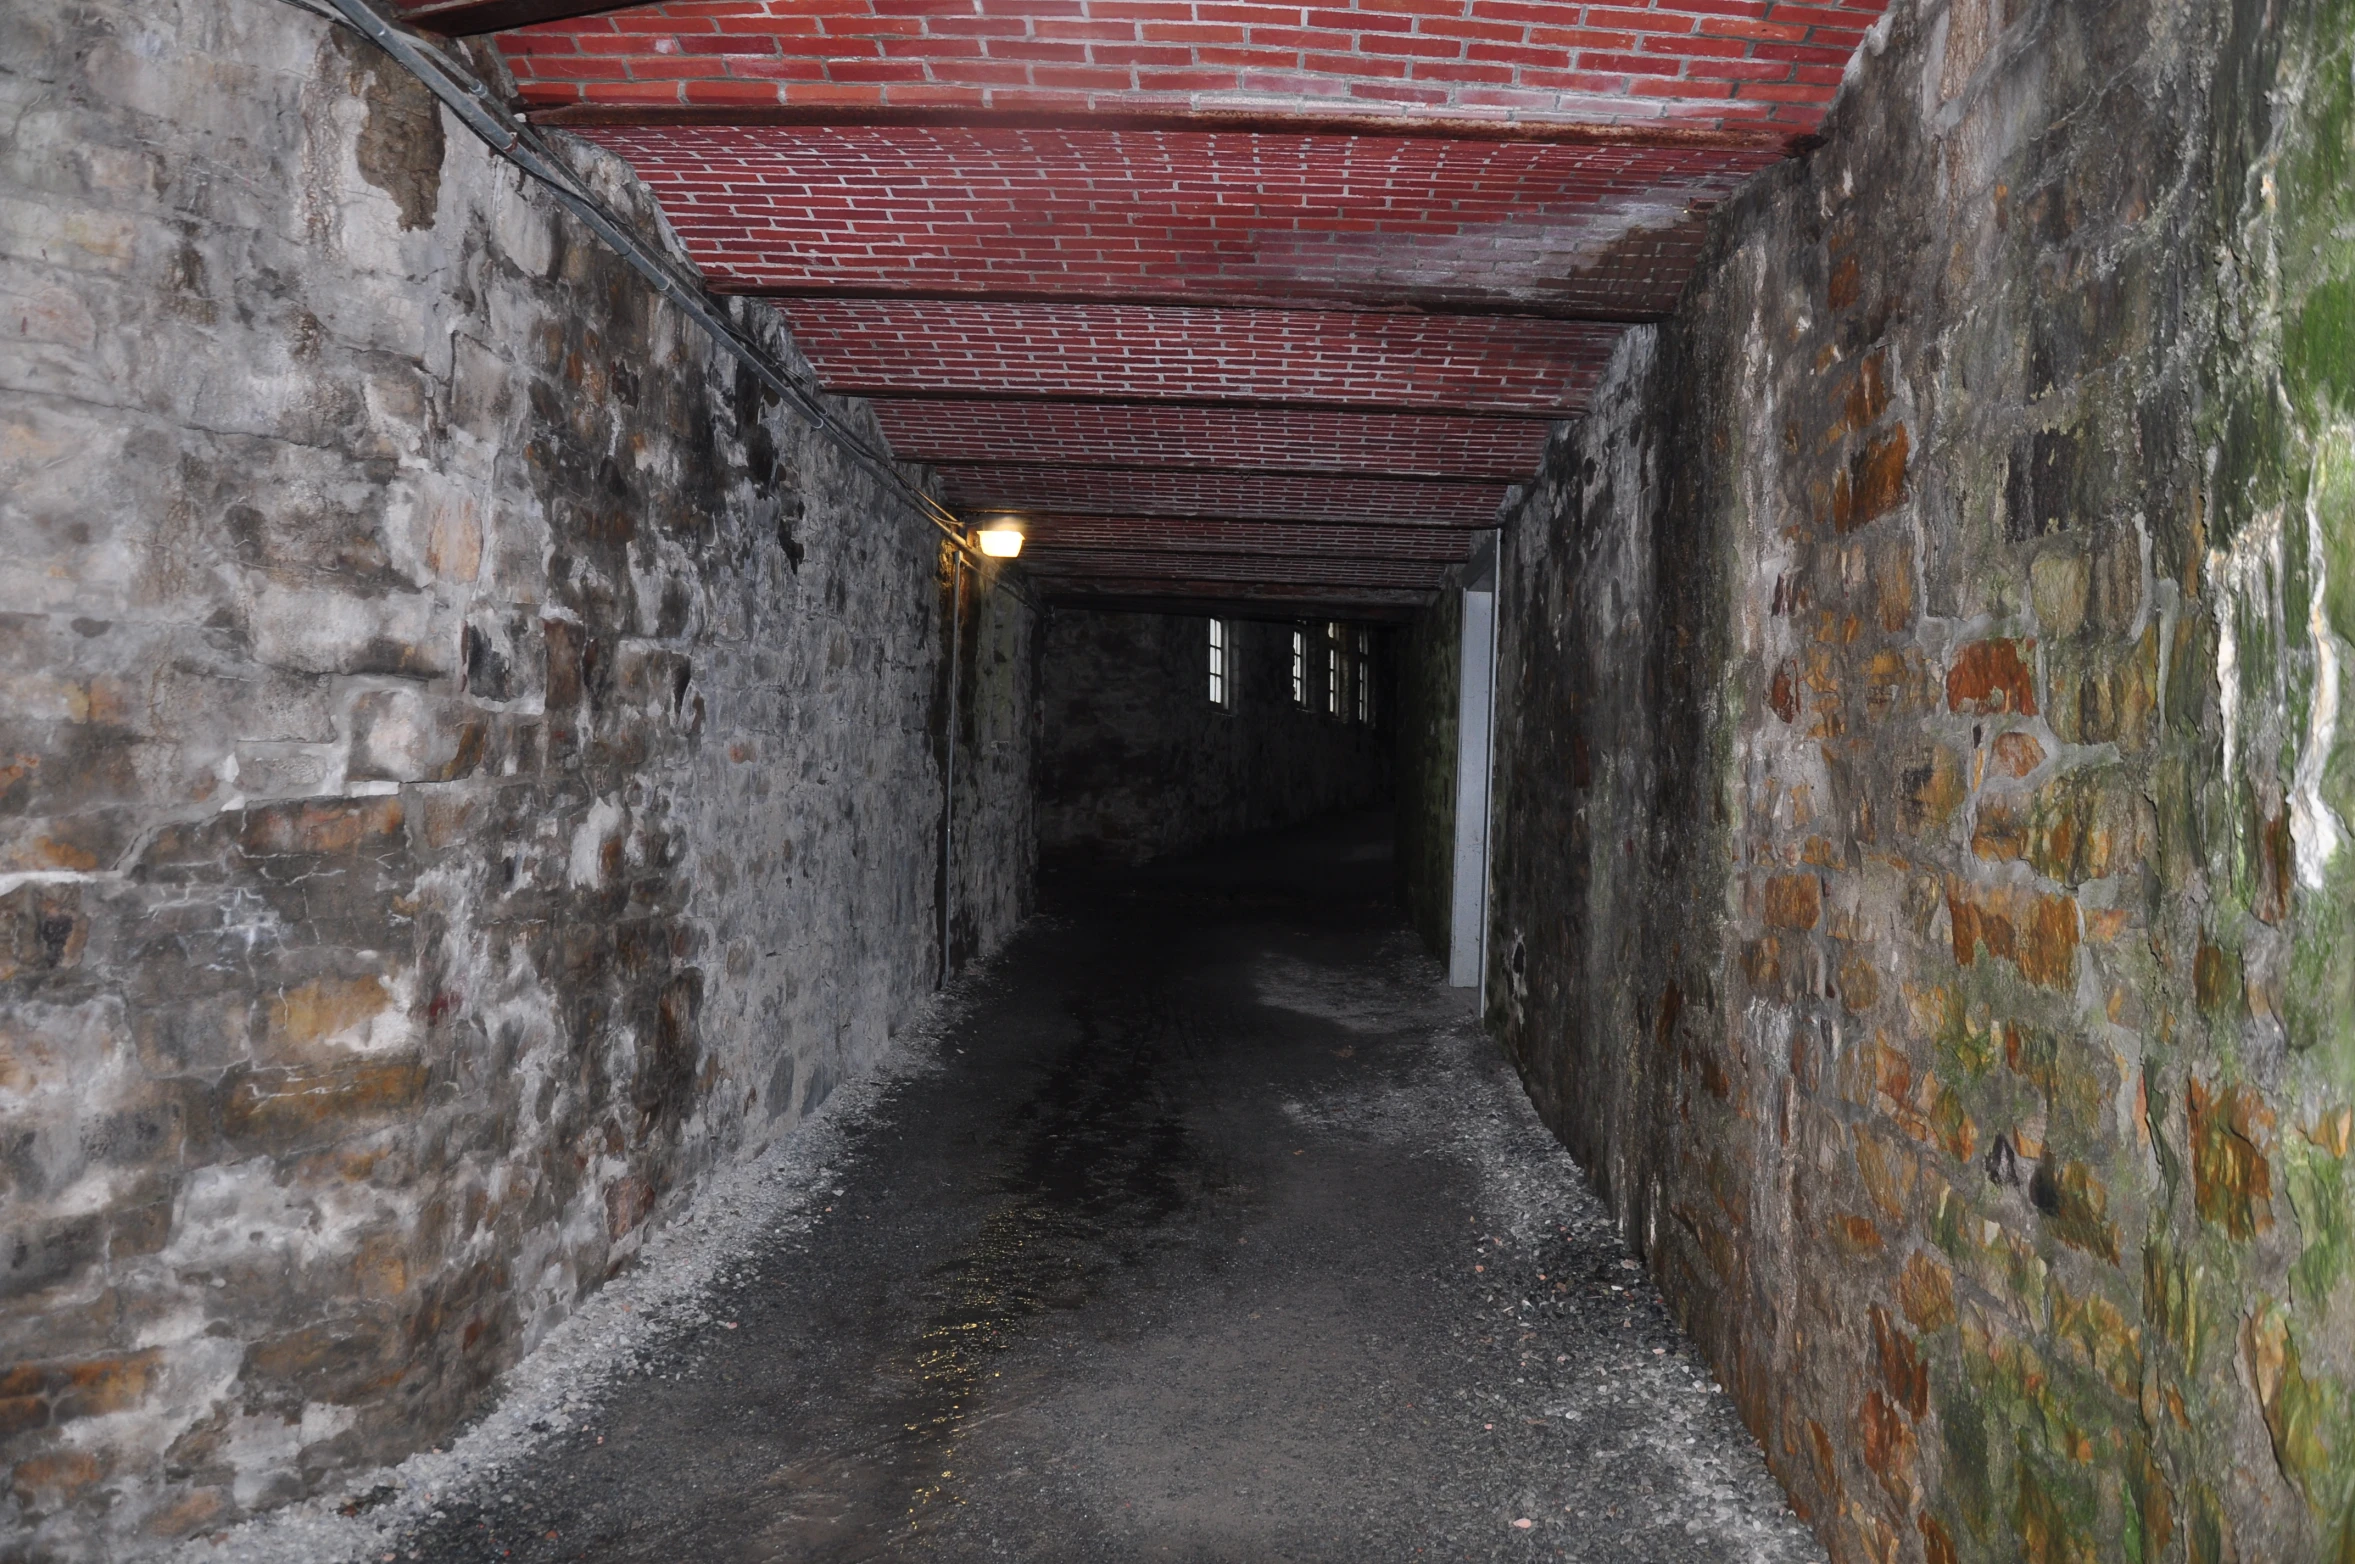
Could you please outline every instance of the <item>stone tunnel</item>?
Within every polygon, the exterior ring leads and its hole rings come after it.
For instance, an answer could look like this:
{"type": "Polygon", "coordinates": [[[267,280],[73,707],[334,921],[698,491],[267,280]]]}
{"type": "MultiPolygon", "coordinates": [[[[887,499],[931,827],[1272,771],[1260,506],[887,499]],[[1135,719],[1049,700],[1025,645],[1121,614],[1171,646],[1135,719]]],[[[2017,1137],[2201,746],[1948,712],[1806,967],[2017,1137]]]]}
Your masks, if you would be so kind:
{"type": "Polygon", "coordinates": [[[2355,1559],[2355,748],[2337,727],[2355,635],[2355,2],[2254,0],[0,0],[0,1564],[165,1560],[1830,1560],[1842,1564],[2342,1564],[2355,1559]]]}

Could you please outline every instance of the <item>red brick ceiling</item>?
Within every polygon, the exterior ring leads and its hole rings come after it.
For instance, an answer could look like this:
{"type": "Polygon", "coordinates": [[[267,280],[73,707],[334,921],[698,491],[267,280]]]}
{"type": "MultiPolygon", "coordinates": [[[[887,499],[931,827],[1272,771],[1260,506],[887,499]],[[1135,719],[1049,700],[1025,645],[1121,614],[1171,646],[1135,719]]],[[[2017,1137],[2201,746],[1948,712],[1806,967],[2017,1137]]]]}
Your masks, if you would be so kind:
{"type": "Polygon", "coordinates": [[[860,126],[592,127],[586,134],[626,157],[655,187],[672,222],[708,275],[736,291],[779,294],[1039,298],[1252,305],[1274,300],[1326,305],[1502,309],[1603,318],[1639,318],[1668,310],[1701,238],[1703,212],[1780,154],[1778,148],[1512,143],[1389,136],[860,126]]]}
{"type": "Polygon", "coordinates": [[[1400,613],[1423,599],[1539,458],[1552,420],[1578,417],[1621,330],[1673,308],[1715,207],[1749,176],[1805,144],[1884,1],[1683,0],[1605,6],[1558,0],[1364,0],[1335,6],[1152,0],[410,0],[419,24],[496,36],[535,118],[584,133],[636,166],[715,289],[774,297],[828,388],[871,398],[898,454],[933,465],[961,509],[1017,508],[1030,518],[1029,569],[1057,597],[1274,613],[1400,613]]]}

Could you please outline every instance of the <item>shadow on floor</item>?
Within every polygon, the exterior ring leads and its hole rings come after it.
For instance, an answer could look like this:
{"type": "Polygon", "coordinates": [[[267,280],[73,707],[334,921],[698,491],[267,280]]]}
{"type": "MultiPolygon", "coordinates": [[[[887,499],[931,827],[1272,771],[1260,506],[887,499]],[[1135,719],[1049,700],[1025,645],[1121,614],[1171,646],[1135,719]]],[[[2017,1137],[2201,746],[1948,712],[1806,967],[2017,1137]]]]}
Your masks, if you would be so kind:
{"type": "Polygon", "coordinates": [[[557,1430],[524,1470],[391,1546],[395,1557],[434,1560],[1374,1560],[1378,1559],[1793,1560],[1821,1558],[1569,1160],[1390,904],[1387,817],[1353,815],[1135,871],[1062,876],[1044,888],[1045,911],[972,987],[970,1011],[921,1068],[854,1126],[825,1209],[768,1231],[709,1305],[709,1322],[648,1362],[579,1430],[557,1430]]]}

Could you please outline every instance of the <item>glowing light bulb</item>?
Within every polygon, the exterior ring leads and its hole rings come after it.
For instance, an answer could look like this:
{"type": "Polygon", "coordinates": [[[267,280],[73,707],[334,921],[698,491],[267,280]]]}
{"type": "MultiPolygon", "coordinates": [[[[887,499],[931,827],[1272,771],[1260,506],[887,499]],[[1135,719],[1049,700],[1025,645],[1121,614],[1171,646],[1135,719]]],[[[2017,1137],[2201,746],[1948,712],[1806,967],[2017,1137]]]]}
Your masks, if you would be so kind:
{"type": "Polygon", "coordinates": [[[1024,541],[1024,533],[1019,527],[1009,522],[996,522],[980,530],[976,536],[983,555],[998,558],[1016,558],[1021,552],[1024,541]]]}

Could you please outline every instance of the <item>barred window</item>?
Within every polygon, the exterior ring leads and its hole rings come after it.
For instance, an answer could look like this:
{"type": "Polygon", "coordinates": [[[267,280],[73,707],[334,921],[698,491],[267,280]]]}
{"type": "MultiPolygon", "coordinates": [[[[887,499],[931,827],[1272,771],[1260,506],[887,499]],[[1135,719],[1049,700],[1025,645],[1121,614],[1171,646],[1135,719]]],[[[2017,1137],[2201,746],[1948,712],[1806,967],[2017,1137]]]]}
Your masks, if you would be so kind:
{"type": "Polygon", "coordinates": [[[1354,632],[1354,667],[1355,715],[1358,723],[1368,725],[1373,721],[1372,698],[1371,636],[1368,630],[1361,628],[1354,632]]]}
{"type": "Polygon", "coordinates": [[[1326,672],[1326,706],[1328,716],[1338,720],[1348,712],[1347,665],[1345,659],[1346,627],[1338,622],[1329,622],[1325,628],[1326,672]]]}

